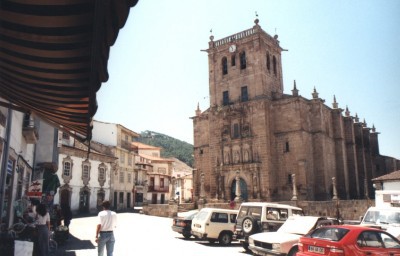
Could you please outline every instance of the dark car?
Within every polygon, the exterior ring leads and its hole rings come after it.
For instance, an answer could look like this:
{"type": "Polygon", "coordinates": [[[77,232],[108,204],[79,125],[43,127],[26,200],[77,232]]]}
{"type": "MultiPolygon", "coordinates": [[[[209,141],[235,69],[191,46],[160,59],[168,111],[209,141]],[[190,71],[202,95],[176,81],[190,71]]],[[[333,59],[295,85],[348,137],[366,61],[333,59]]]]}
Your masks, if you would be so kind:
{"type": "Polygon", "coordinates": [[[179,233],[183,235],[185,239],[189,239],[191,236],[191,228],[192,220],[198,212],[198,210],[193,210],[187,212],[181,213],[176,217],[173,220],[172,226],[172,230],[179,233]]]}

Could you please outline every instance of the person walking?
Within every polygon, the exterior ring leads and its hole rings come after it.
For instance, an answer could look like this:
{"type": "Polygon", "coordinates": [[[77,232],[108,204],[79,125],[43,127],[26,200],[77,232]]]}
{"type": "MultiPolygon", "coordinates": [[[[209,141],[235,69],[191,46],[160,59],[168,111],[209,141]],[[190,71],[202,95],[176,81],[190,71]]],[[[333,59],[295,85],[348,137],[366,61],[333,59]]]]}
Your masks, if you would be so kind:
{"type": "Polygon", "coordinates": [[[107,252],[107,256],[112,256],[114,248],[115,240],[114,234],[113,232],[116,227],[117,223],[117,214],[113,211],[110,210],[110,202],[106,200],[102,204],[103,209],[98,215],[98,222],[96,230],[96,243],[98,243],[98,256],[104,256],[104,248],[106,247],[107,252]]]}
{"type": "Polygon", "coordinates": [[[50,221],[50,217],[49,213],[45,204],[40,203],[36,208],[36,224],[38,235],[38,247],[39,255],[42,256],[48,256],[49,254],[49,239],[50,221]]]}

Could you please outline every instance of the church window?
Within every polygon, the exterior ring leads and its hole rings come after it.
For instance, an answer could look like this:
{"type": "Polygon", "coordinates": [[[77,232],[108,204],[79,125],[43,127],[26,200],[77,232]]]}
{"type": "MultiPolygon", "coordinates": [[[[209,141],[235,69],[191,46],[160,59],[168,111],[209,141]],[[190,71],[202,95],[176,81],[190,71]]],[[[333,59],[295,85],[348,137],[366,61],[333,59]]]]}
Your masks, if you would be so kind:
{"type": "Polygon", "coordinates": [[[277,75],[277,63],[276,58],[277,57],[273,56],[273,69],[274,75],[277,75]]]}
{"type": "Polygon", "coordinates": [[[288,179],[287,178],[288,184],[292,184],[292,175],[290,174],[289,173],[287,177],[288,179]]]}
{"type": "Polygon", "coordinates": [[[240,54],[240,69],[245,69],[246,67],[246,55],[244,51],[241,53],[240,54]]]}
{"type": "Polygon", "coordinates": [[[233,125],[233,138],[236,139],[234,138],[239,138],[239,123],[238,125],[237,123],[233,125]]]}
{"type": "Polygon", "coordinates": [[[284,152],[289,152],[290,151],[289,142],[286,142],[285,144],[285,148],[284,152]]]}
{"type": "Polygon", "coordinates": [[[270,56],[268,52],[267,52],[266,56],[266,60],[267,70],[270,71],[270,56]]]}
{"type": "Polygon", "coordinates": [[[223,94],[223,103],[224,107],[225,105],[229,105],[229,93],[228,91],[224,91],[223,94]]]}
{"type": "Polygon", "coordinates": [[[241,86],[241,101],[243,102],[248,101],[248,95],[247,86],[243,86],[242,88],[241,86]]]}
{"type": "Polygon", "coordinates": [[[228,72],[227,59],[228,58],[224,57],[222,59],[222,67],[223,75],[226,75],[228,72]]]}
{"type": "Polygon", "coordinates": [[[231,58],[231,66],[235,66],[236,64],[236,55],[232,55],[231,58]]]}

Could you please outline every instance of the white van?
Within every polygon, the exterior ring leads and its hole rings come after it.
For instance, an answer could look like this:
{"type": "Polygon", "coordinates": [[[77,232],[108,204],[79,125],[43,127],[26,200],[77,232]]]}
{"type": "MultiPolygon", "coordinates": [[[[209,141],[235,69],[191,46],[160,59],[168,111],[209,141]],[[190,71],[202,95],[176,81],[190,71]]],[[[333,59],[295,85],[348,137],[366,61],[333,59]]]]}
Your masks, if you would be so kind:
{"type": "Polygon", "coordinates": [[[218,240],[220,244],[225,245],[229,245],[232,240],[235,223],[238,211],[236,210],[221,209],[215,208],[202,208],[199,212],[192,220],[192,226],[191,231],[192,235],[201,239],[208,240],[211,244],[218,240]]]}
{"type": "Polygon", "coordinates": [[[400,207],[370,207],[365,214],[361,221],[360,225],[365,226],[379,228],[385,230],[393,235],[399,239],[400,239],[400,207]]]}
{"type": "Polygon", "coordinates": [[[287,219],[288,217],[298,215],[304,215],[304,214],[301,208],[290,205],[266,202],[245,202],[241,204],[239,210],[238,217],[236,221],[235,232],[234,238],[238,240],[242,245],[245,250],[248,251],[248,245],[249,247],[248,239],[251,235],[262,232],[266,232],[277,231],[287,219]]]}

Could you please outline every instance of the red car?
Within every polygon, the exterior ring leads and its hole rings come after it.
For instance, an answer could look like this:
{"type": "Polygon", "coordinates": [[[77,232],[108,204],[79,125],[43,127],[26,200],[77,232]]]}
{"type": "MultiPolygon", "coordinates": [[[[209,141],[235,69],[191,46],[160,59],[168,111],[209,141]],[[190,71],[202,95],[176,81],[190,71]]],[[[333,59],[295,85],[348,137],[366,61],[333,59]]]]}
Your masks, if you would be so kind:
{"type": "Polygon", "coordinates": [[[330,226],[326,226],[316,229],[305,236],[300,238],[298,245],[299,250],[296,255],[299,256],[319,256],[323,255],[336,256],[356,256],[375,255],[400,256],[400,242],[393,236],[383,230],[359,226],[345,225],[334,225],[330,226]]]}

